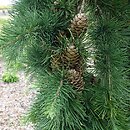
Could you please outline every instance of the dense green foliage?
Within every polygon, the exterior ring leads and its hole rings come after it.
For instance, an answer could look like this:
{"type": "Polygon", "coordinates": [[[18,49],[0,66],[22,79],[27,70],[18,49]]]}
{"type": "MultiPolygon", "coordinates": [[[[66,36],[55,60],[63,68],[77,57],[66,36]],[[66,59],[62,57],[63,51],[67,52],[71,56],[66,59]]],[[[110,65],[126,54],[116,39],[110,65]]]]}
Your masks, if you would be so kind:
{"type": "Polygon", "coordinates": [[[68,28],[73,18],[78,12],[78,7],[81,4],[79,0],[59,0],[59,4],[54,4],[55,0],[18,0],[14,6],[11,14],[11,18],[8,24],[3,29],[1,39],[2,40],[1,44],[4,56],[8,63],[15,64],[13,63],[20,62],[26,64],[26,71],[34,77],[34,80],[38,90],[37,96],[28,113],[27,120],[34,123],[36,130],[128,130],[129,128],[128,124],[130,123],[128,119],[129,115],[128,109],[130,108],[130,93],[129,88],[130,84],[127,76],[129,71],[128,60],[128,48],[130,44],[129,36],[129,25],[128,21],[130,21],[129,6],[126,0],[91,0],[85,1],[85,10],[88,20],[88,28],[84,34],[79,37],[74,38],[68,28]],[[84,62],[84,81],[85,83],[83,92],[78,92],[66,79],[66,73],[64,67],[53,72],[50,66],[51,62],[52,54],[61,54],[67,46],[73,42],[75,42],[77,48],[84,62]],[[90,57],[94,57],[94,67],[90,71],[86,63],[90,57]],[[57,38],[62,31],[66,32],[66,35],[61,37],[57,42],[57,38]],[[125,35],[127,31],[128,35],[125,35]]]}

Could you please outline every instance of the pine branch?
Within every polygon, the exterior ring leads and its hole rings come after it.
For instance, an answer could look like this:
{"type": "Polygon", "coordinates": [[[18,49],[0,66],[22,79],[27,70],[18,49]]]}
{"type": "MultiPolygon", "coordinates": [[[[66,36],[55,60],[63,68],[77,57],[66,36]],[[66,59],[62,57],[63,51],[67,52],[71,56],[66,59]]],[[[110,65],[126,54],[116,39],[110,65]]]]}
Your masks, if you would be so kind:
{"type": "Polygon", "coordinates": [[[56,76],[50,74],[45,75],[42,74],[43,76],[41,77],[40,75],[37,86],[39,86],[40,92],[37,97],[33,106],[32,107],[30,113],[29,111],[29,116],[27,120],[29,120],[36,124],[36,126],[38,129],[42,129],[49,130],[54,129],[66,130],[67,128],[70,129],[79,129],[84,130],[85,126],[85,125],[83,122],[85,118],[85,113],[83,105],[78,100],[76,97],[76,92],[72,89],[73,88],[66,83],[65,84],[65,80],[60,80],[63,79],[59,76],[54,75],[56,76]],[[42,80],[43,82],[40,81],[42,80]],[[69,119],[68,117],[69,115],[69,119]],[[44,123],[43,121],[44,119],[44,123]]]}
{"type": "MultiPolygon", "coordinates": [[[[125,39],[121,39],[124,37],[121,37],[117,30],[122,27],[114,21],[112,20],[108,22],[103,20],[98,23],[98,27],[96,31],[93,36],[95,37],[95,46],[97,50],[97,54],[96,69],[98,70],[101,80],[99,88],[101,90],[96,89],[97,91],[95,94],[95,98],[93,104],[95,104],[94,106],[94,110],[102,121],[108,120],[112,123],[107,126],[106,125],[106,129],[121,129],[119,128],[125,129],[123,130],[128,129],[127,124],[127,120],[128,118],[126,117],[125,110],[128,104],[126,104],[122,103],[127,101],[125,100],[129,98],[128,94],[125,89],[127,89],[127,85],[128,85],[124,79],[124,77],[122,77],[122,73],[125,69],[125,65],[127,65],[127,60],[126,55],[123,49],[122,50],[123,45],[127,45],[124,43],[126,43],[125,39]]],[[[124,76],[126,75],[124,72],[124,76]]]]}
{"type": "Polygon", "coordinates": [[[123,0],[110,1],[106,0],[61,0],[57,1],[53,0],[19,0],[15,4],[11,14],[10,22],[4,28],[2,32],[3,33],[1,37],[3,50],[5,57],[9,62],[14,62],[20,59],[24,63],[26,64],[26,69],[33,77],[37,87],[37,95],[28,113],[27,120],[31,122],[35,125],[36,130],[118,130],[128,130],[129,112],[128,114],[129,104],[129,84],[127,74],[129,70],[125,67],[128,66],[128,51],[126,48],[129,39],[128,37],[129,33],[125,36],[123,30],[128,24],[129,8],[122,4],[123,0]],[[92,71],[89,71],[87,64],[88,60],[92,62],[92,71]],[[77,88],[82,88],[82,91],[78,92],[77,88]]]}

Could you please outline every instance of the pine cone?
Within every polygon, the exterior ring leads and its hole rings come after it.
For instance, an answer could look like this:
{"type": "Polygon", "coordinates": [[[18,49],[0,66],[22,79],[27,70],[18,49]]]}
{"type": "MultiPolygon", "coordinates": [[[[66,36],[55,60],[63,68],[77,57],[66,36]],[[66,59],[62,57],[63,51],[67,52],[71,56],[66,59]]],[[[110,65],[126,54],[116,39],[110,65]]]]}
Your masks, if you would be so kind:
{"type": "Polygon", "coordinates": [[[52,55],[51,64],[51,68],[54,69],[59,69],[61,65],[61,56],[59,55],[54,55],[53,57],[52,55]]]}
{"type": "Polygon", "coordinates": [[[66,49],[62,54],[52,55],[51,62],[51,67],[53,70],[57,69],[61,69],[59,68],[64,67],[64,69],[68,70],[73,69],[78,72],[83,73],[83,65],[81,57],[79,54],[79,53],[75,47],[76,46],[72,45],[66,48],[66,49]]]}
{"type": "Polygon", "coordinates": [[[74,36],[79,36],[83,31],[84,33],[84,31],[87,27],[87,19],[85,14],[83,13],[78,13],[73,19],[71,22],[71,30],[74,36]]]}
{"type": "Polygon", "coordinates": [[[82,73],[79,72],[74,69],[72,69],[68,71],[68,79],[71,84],[78,90],[83,90],[84,86],[84,81],[83,80],[82,73]]]}
{"type": "Polygon", "coordinates": [[[79,71],[77,70],[81,68],[81,58],[77,50],[74,45],[72,45],[68,47],[67,48],[62,57],[62,60],[64,64],[64,66],[70,69],[77,69],[75,70],[79,71]]]}

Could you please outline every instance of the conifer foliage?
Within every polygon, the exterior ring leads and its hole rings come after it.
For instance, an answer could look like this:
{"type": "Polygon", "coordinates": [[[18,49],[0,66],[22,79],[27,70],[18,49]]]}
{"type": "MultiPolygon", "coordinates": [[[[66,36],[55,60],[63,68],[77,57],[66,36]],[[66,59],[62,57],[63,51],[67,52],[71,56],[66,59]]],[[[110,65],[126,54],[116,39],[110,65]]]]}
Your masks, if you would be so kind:
{"type": "Polygon", "coordinates": [[[27,73],[32,75],[38,90],[37,95],[28,113],[27,120],[33,123],[36,130],[129,130],[129,114],[130,102],[128,74],[128,54],[129,38],[123,34],[127,30],[126,26],[129,28],[128,22],[130,18],[129,11],[129,7],[127,1],[123,0],[47,0],[18,0],[14,5],[12,9],[11,18],[7,25],[2,29],[1,43],[3,55],[9,63],[14,63],[18,61],[25,64],[27,73]]]}

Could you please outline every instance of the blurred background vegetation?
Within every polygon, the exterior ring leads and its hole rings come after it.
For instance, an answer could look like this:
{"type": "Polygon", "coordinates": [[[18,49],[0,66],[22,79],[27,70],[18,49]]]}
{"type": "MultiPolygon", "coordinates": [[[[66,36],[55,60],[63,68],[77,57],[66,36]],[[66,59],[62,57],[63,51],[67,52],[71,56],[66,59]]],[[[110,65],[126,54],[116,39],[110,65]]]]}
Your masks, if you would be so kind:
{"type": "MultiPolygon", "coordinates": [[[[5,83],[10,83],[17,82],[19,79],[16,73],[18,73],[14,70],[15,69],[11,70],[7,68],[3,74],[2,75],[2,81],[7,82],[5,83]]],[[[0,32],[1,34],[1,30],[3,26],[3,25],[7,23],[9,19],[9,11],[11,10],[11,6],[0,6],[0,32]]],[[[0,59],[2,59],[1,49],[0,52],[0,59]]],[[[14,69],[18,68],[18,64],[16,65],[15,66],[14,68],[16,68],[14,69]]]]}
{"type": "Polygon", "coordinates": [[[5,14],[1,15],[0,16],[0,30],[2,28],[3,24],[4,24],[8,21],[9,17],[9,13],[8,15],[7,12],[8,10],[8,13],[11,8],[11,6],[0,6],[0,8],[1,14],[2,14],[2,10],[3,12],[6,11],[6,13],[5,14]]]}

